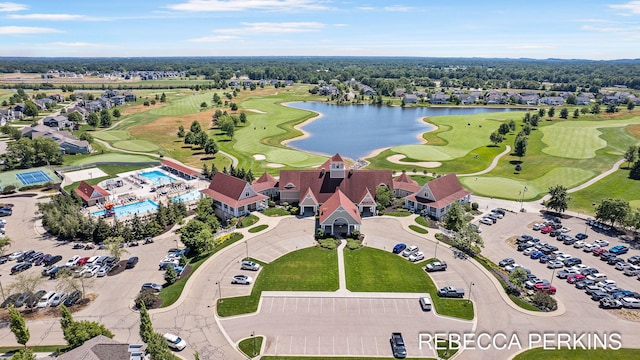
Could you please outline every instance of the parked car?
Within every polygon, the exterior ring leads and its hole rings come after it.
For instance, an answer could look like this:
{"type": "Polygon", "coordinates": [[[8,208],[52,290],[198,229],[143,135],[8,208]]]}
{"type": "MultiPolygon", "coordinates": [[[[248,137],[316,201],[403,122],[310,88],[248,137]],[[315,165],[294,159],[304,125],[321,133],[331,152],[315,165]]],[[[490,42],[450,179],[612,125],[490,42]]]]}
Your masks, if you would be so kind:
{"type": "Polygon", "coordinates": [[[12,275],[16,274],[28,269],[32,266],[32,264],[27,262],[23,262],[15,265],[11,268],[10,273],[12,275]]]}
{"type": "Polygon", "coordinates": [[[538,250],[532,246],[528,248],[523,251],[523,253],[525,256],[529,256],[534,252],[538,250]]]}
{"type": "Polygon", "coordinates": [[[75,255],[68,259],[65,265],[68,266],[75,266],[77,262],[81,257],[79,255],[75,255]]]}
{"type": "Polygon", "coordinates": [[[595,301],[599,301],[604,298],[611,298],[611,295],[610,295],[605,292],[601,290],[597,290],[599,291],[596,291],[591,294],[591,299],[595,301]]]}
{"type": "Polygon", "coordinates": [[[163,336],[164,338],[167,342],[168,346],[172,349],[180,351],[184,349],[186,347],[186,343],[183,339],[176,335],[169,333],[165,333],[163,336]]]}
{"type": "Polygon", "coordinates": [[[246,275],[234,275],[231,281],[232,284],[241,284],[250,285],[252,282],[252,278],[246,275]]]}
{"type": "Polygon", "coordinates": [[[394,358],[406,358],[407,354],[406,346],[401,333],[399,332],[393,332],[390,339],[390,342],[394,358]]]}
{"type": "Polygon", "coordinates": [[[586,276],[594,274],[599,272],[598,269],[591,267],[584,269],[580,271],[580,274],[586,276]]]}
{"type": "Polygon", "coordinates": [[[578,289],[584,289],[588,286],[594,286],[595,284],[596,283],[592,280],[584,279],[586,280],[582,280],[575,283],[575,287],[578,289]]]}
{"type": "Polygon", "coordinates": [[[402,253],[403,258],[404,257],[408,257],[412,254],[419,251],[419,250],[418,246],[414,245],[410,245],[412,246],[408,246],[402,253]]]}
{"type": "Polygon", "coordinates": [[[593,249],[592,254],[594,256],[602,256],[600,255],[608,251],[605,250],[607,249],[601,248],[603,247],[600,247],[593,249]]]}
{"type": "Polygon", "coordinates": [[[402,252],[406,249],[407,245],[403,243],[399,243],[395,245],[392,251],[394,254],[398,254],[402,252]]]}
{"type": "Polygon", "coordinates": [[[536,285],[541,284],[545,285],[549,285],[551,283],[547,280],[538,278],[533,278],[531,279],[526,281],[524,285],[525,285],[525,288],[530,289],[534,289],[536,285]]]}
{"type": "Polygon", "coordinates": [[[629,249],[628,247],[620,245],[616,245],[618,246],[615,246],[610,249],[609,248],[609,252],[614,254],[617,255],[621,255],[627,253],[629,249]]]}
{"type": "Polygon", "coordinates": [[[15,303],[15,302],[21,294],[22,293],[16,293],[8,296],[7,297],[0,305],[0,308],[6,308],[15,303]]]}
{"type": "Polygon", "coordinates": [[[501,267],[504,267],[508,265],[514,264],[515,262],[516,261],[512,258],[506,258],[502,260],[497,264],[501,267]]]}
{"type": "Polygon", "coordinates": [[[547,225],[547,226],[542,227],[540,230],[541,233],[544,234],[548,234],[553,230],[555,230],[552,227],[547,225]]]}
{"type": "Polygon", "coordinates": [[[47,266],[53,265],[54,264],[62,260],[62,256],[58,255],[52,255],[51,257],[44,260],[43,264],[47,266]]]}
{"type": "Polygon", "coordinates": [[[102,265],[96,274],[96,277],[103,277],[107,275],[111,269],[111,266],[107,265],[102,265]]]}
{"type": "Polygon", "coordinates": [[[428,272],[441,271],[445,271],[447,268],[447,264],[444,262],[434,262],[430,263],[425,266],[425,270],[428,272]]]}
{"type": "Polygon", "coordinates": [[[442,297],[453,298],[463,298],[464,296],[464,289],[451,286],[447,286],[442,288],[438,290],[438,296],[442,297]]]}
{"type": "Polygon", "coordinates": [[[130,257],[127,261],[125,269],[130,269],[135,267],[139,260],[139,258],[135,256],[132,256],[134,257],[130,257]]]}
{"type": "Polygon", "coordinates": [[[588,243],[584,245],[582,249],[583,249],[583,252],[591,252],[597,248],[601,247],[600,246],[595,244],[588,244],[588,243]]]}
{"type": "Polygon", "coordinates": [[[579,281],[585,280],[586,278],[584,275],[580,274],[575,274],[567,277],[567,282],[571,284],[574,284],[578,282],[579,281]]]}
{"type": "Polygon", "coordinates": [[[609,241],[601,239],[594,241],[594,244],[600,246],[600,247],[604,247],[609,246],[609,241]]]}
{"type": "Polygon", "coordinates": [[[66,292],[57,292],[51,300],[50,305],[54,307],[59,305],[65,301],[68,295],[66,292]]]}
{"type": "Polygon", "coordinates": [[[82,296],[82,292],[78,290],[73,290],[75,291],[71,292],[64,302],[64,305],[68,307],[75,305],[80,299],[82,296]]]}
{"type": "Polygon", "coordinates": [[[45,308],[51,305],[51,301],[56,294],[56,292],[52,291],[50,291],[41,297],[36,306],[38,308],[45,308]]]}
{"type": "Polygon", "coordinates": [[[565,279],[569,276],[577,274],[579,274],[579,272],[577,270],[573,269],[564,269],[559,271],[558,271],[556,276],[561,279],[565,279]]]}
{"type": "Polygon", "coordinates": [[[419,302],[420,305],[422,310],[425,311],[430,311],[432,306],[431,298],[426,296],[422,296],[424,297],[420,297],[419,302]]]}
{"type": "Polygon", "coordinates": [[[29,297],[33,295],[33,293],[29,291],[21,293],[20,293],[18,297],[16,299],[13,304],[15,308],[21,308],[25,303],[28,299],[29,297]]]}
{"type": "Polygon", "coordinates": [[[38,290],[38,291],[30,296],[25,302],[25,306],[32,308],[36,306],[38,302],[38,301],[48,292],[44,290],[38,290]]]}
{"type": "Polygon", "coordinates": [[[154,283],[144,283],[141,287],[141,291],[147,290],[151,290],[155,292],[159,292],[162,290],[162,286],[158,284],[154,283]]]}
{"type": "Polygon", "coordinates": [[[580,240],[584,240],[588,238],[588,235],[583,233],[579,233],[575,235],[576,239],[580,240]]]}
{"type": "Polygon", "coordinates": [[[600,299],[600,302],[599,307],[605,309],[619,309],[623,306],[620,300],[605,297],[605,298],[600,299]]]}
{"type": "Polygon", "coordinates": [[[625,269],[623,273],[627,276],[636,276],[640,274],[640,266],[638,265],[631,265],[625,269]]]}
{"type": "Polygon", "coordinates": [[[605,274],[601,273],[594,273],[596,274],[589,275],[588,274],[587,279],[597,282],[605,280],[607,280],[607,276],[605,274]]]}
{"type": "Polygon", "coordinates": [[[412,254],[408,257],[408,260],[412,262],[416,262],[419,261],[424,260],[425,256],[423,252],[419,251],[412,254]]]}
{"type": "Polygon", "coordinates": [[[492,225],[495,223],[492,220],[485,217],[484,217],[479,220],[479,222],[482,224],[488,225],[492,225]]]}
{"type": "Polygon", "coordinates": [[[535,251],[530,254],[530,258],[536,260],[543,256],[547,256],[542,252],[540,251],[535,251]]]}
{"type": "Polygon", "coordinates": [[[260,264],[256,263],[257,262],[250,261],[244,260],[246,261],[242,261],[241,265],[241,269],[245,270],[258,271],[260,268],[260,264]]]}
{"type": "Polygon", "coordinates": [[[573,246],[575,248],[583,248],[587,243],[581,240],[579,240],[575,242],[574,241],[573,246]]]}
{"type": "Polygon", "coordinates": [[[537,284],[534,286],[535,290],[553,295],[556,294],[557,289],[553,286],[548,284],[537,284]]]}
{"type": "Polygon", "coordinates": [[[571,267],[577,265],[582,264],[582,260],[581,259],[576,257],[572,257],[563,261],[564,265],[567,267],[571,267]]]}
{"type": "Polygon", "coordinates": [[[543,227],[546,225],[539,223],[535,223],[532,228],[532,230],[537,231],[538,231],[543,227]]]}

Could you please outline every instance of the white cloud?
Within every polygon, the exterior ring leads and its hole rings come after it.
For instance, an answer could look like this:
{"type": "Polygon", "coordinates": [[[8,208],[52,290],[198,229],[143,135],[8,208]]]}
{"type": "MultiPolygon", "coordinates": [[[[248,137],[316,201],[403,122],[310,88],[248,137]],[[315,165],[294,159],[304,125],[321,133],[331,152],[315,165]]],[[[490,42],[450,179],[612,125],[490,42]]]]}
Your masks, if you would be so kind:
{"type": "MultiPolygon", "coordinates": [[[[618,10],[622,10],[628,12],[632,14],[640,14],[640,1],[636,0],[635,1],[631,1],[625,4],[612,4],[608,5],[610,8],[618,10]]],[[[631,14],[625,13],[620,13],[620,15],[629,15],[631,14]]]]}
{"type": "Polygon", "coordinates": [[[357,9],[365,11],[371,11],[375,10],[375,8],[371,6],[360,6],[362,7],[357,7],[357,9]]]}
{"type": "Polygon", "coordinates": [[[555,46],[547,45],[535,45],[531,44],[533,45],[519,45],[509,46],[506,48],[513,49],[525,49],[529,50],[534,49],[549,49],[556,48],[555,46]]]}
{"type": "Polygon", "coordinates": [[[78,48],[112,48],[116,46],[109,44],[92,43],[82,42],[54,42],[50,45],[65,47],[78,48]]]}
{"type": "Polygon", "coordinates": [[[316,22],[290,22],[280,23],[263,22],[259,23],[241,23],[246,27],[240,28],[231,28],[214,30],[214,32],[219,33],[248,34],[281,33],[289,33],[312,32],[318,31],[326,26],[324,24],[316,22]]]}
{"type": "Polygon", "coordinates": [[[188,2],[166,6],[167,8],[178,11],[199,12],[220,12],[243,11],[254,10],[283,11],[310,10],[324,10],[328,9],[322,0],[186,0],[188,2]]]}
{"type": "Polygon", "coordinates": [[[582,30],[599,32],[608,33],[613,33],[623,35],[631,35],[635,36],[640,35],[640,26],[628,26],[624,27],[618,26],[607,26],[609,27],[602,26],[598,26],[586,25],[581,28],[582,30]]]}
{"type": "Polygon", "coordinates": [[[197,38],[189,39],[185,41],[199,43],[218,42],[222,42],[234,40],[238,39],[238,37],[237,36],[225,35],[220,35],[216,36],[208,36],[197,38]]]}
{"type": "Polygon", "coordinates": [[[8,2],[0,2],[0,12],[11,12],[24,10],[28,9],[27,5],[8,2]]]}
{"type": "Polygon", "coordinates": [[[84,21],[99,20],[98,18],[94,18],[88,17],[84,15],[64,14],[26,14],[22,15],[15,14],[7,16],[8,18],[17,19],[37,20],[50,21],[72,21],[77,20],[84,21]]]}
{"type": "Polygon", "coordinates": [[[407,12],[411,11],[415,9],[416,8],[412,7],[401,5],[394,5],[392,6],[383,7],[385,11],[394,12],[407,12]]]}
{"type": "Polygon", "coordinates": [[[58,33],[63,32],[59,30],[51,28],[35,27],[8,26],[0,26],[0,34],[3,35],[31,34],[52,33],[58,33]]]}

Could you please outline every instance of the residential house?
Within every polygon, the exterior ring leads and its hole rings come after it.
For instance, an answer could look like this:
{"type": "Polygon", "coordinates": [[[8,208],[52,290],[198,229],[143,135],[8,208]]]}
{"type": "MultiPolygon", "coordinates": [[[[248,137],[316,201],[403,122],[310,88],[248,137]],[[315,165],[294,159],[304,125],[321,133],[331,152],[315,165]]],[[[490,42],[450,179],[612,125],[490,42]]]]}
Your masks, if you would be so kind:
{"type": "Polygon", "coordinates": [[[473,104],[477,101],[477,97],[473,95],[469,94],[460,94],[458,96],[462,104],[469,105],[473,104]]]}
{"type": "Polygon", "coordinates": [[[72,107],[67,108],[67,114],[70,114],[74,112],[78,112],[84,121],[89,114],[89,111],[83,107],[78,106],[74,106],[72,107]]]}
{"type": "Polygon", "coordinates": [[[405,197],[405,207],[415,212],[419,212],[423,214],[440,220],[446,212],[453,202],[457,202],[466,203],[470,202],[471,192],[463,188],[456,175],[452,173],[428,182],[424,185],[416,192],[405,197]]]}
{"type": "Polygon", "coordinates": [[[20,111],[18,112],[24,113],[26,108],[26,105],[23,103],[19,103],[15,105],[13,109],[15,111],[20,111]]]}
{"type": "Polygon", "coordinates": [[[397,97],[401,97],[406,94],[406,89],[396,89],[394,92],[394,96],[397,97]]]}
{"type": "Polygon", "coordinates": [[[433,104],[446,104],[449,100],[450,96],[448,94],[442,93],[434,93],[436,94],[432,94],[430,98],[430,103],[433,104]]]}
{"type": "Polygon", "coordinates": [[[414,180],[409,177],[406,172],[402,172],[402,174],[393,180],[393,190],[395,198],[403,198],[414,193],[418,192],[422,187],[414,180]]]}
{"type": "Polygon", "coordinates": [[[62,115],[57,115],[55,116],[49,116],[44,118],[43,120],[43,124],[49,127],[60,129],[63,129],[72,126],[72,122],[68,120],[68,118],[62,115]]]}
{"type": "Polygon", "coordinates": [[[111,100],[115,107],[116,106],[120,106],[125,105],[126,99],[124,95],[117,95],[112,97],[111,96],[111,100]]]}
{"type": "Polygon", "coordinates": [[[418,100],[417,96],[413,94],[404,94],[403,98],[405,104],[417,104],[418,100]]]}
{"type": "Polygon", "coordinates": [[[136,95],[132,92],[124,92],[125,101],[130,102],[135,102],[137,99],[136,95]]]}
{"type": "Polygon", "coordinates": [[[61,354],[54,359],[59,360],[144,360],[149,358],[145,354],[144,345],[122,343],[102,335],[99,335],[88,340],[78,347],[61,354]]]}
{"type": "Polygon", "coordinates": [[[559,96],[555,96],[553,97],[543,97],[540,99],[540,103],[552,106],[560,106],[564,104],[564,98],[559,96]]]}
{"type": "Polygon", "coordinates": [[[619,97],[618,97],[614,95],[607,95],[602,97],[602,103],[606,105],[617,105],[621,103],[619,97]]]}
{"type": "Polygon", "coordinates": [[[269,197],[269,198],[273,198],[277,197],[278,193],[278,180],[271,175],[269,173],[265,172],[257,179],[253,181],[252,186],[256,191],[269,197]]]}
{"type": "Polygon", "coordinates": [[[520,96],[518,102],[519,104],[528,105],[538,105],[539,103],[539,97],[536,93],[536,95],[524,95],[520,96]]]}
{"type": "Polygon", "coordinates": [[[21,131],[23,137],[28,137],[34,139],[40,137],[50,138],[56,141],[60,147],[63,154],[78,154],[76,153],[86,154],[92,151],[91,145],[85,140],[78,140],[74,135],[67,131],[59,131],[44,125],[37,125],[33,127],[24,127],[21,131]]]}
{"type": "Polygon", "coordinates": [[[111,194],[106,190],[96,185],[91,185],[85,182],[86,181],[81,181],[80,185],[73,191],[82,199],[83,203],[87,206],[93,206],[99,203],[101,204],[106,202],[111,194]]]}
{"type": "Polygon", "coordinates": [[[328,85],[326,86],[322,86],[318,88],[318,92],[320,95],[327,96],[331,96],[336,95],[338,94],[338,90],[336,86],[332,85],[328,85]]]}
{"type": "Polygon", "coordinates": [[[0,126],[3,126],[8,122],[19,120],[23,117],[23,113],[19,111],[16,111],[12,109],[0,109],[0,126]]]}
{"type": "Polygon", "coordinates": [[[369,86],[365,85],[361,85],[360,88],[361,95],[362,94],[367,96],[371,96],[376,95],[376,91],[372,88],[369,86]]]}
{"type": "Polygon", "coordinates": [[[61,102],[65,101],[64,96],[59,94],[54,94],[49,96],[50,99],[56,102],[61,102]]]}
{"type": "Polygon", "coordinates": [[[217,172],[211,181],[208,188],[200,191],[203,194],[213,199],[216,215],[221,218],[226,220],[234,217],[238,217],[246,215],[253,211],[264,209],[268,206],[268,198],[266,195],[259,193],[246,181],[220,172],[217,172]]]}

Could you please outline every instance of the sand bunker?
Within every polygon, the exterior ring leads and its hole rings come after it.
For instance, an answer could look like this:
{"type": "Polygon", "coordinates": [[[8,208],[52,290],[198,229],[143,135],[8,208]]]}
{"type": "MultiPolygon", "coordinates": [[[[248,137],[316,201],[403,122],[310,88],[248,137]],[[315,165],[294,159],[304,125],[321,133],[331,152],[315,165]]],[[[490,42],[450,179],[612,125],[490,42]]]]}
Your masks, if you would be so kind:
{"type": "Polygon", "coordinates": [[[260,110],[254,109],[245,109],[248,111],[261,114],[266,114],[266,112],[260,110]]]}
{"type": "Polygon", "coordinates": [[[254,159],[259,161],[264,160],[266,160],[266,156],[261,154],[254,154],[253,157],[254,159]]]}
{"type": "Polygon", "coordinates": [[[285,166],[283,164],[275,163],[267,163],[266,166],[272,168],[280,168],[285,166]]]}
{"type": "Polygon", "coordinates": [[[105,172],[98,168],[90,168],[86,169],[70,172],[65,173],[65,176],[69,178],[72,182],[76,182],[96,178],[109,176],[105,172]]]}
{"type": "Polygon", "coordinates": [[[406,162],[400,161],[405,158],[406,158],[406,156],[401,154],[398,154],[387,157],[387,160],[393,163],[404,165],[415,166],[417,166],[429,168],[435,168],[441,166],[441,162],[406,162]]]}

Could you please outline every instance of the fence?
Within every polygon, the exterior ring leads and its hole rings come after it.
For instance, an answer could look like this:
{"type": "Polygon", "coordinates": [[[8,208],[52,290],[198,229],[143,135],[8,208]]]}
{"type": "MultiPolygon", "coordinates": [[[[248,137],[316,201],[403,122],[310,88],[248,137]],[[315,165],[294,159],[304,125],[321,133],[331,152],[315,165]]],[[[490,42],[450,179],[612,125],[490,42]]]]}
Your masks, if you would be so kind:
{"type": "Polygon", "coordinates": [[[226,235],[230,233],[235,232],[236,228],[235,224],[234,226],[230,227],[231,228],[222,229],[214,234],[213,238],[216,239],[222,236],[226,235]]]}

